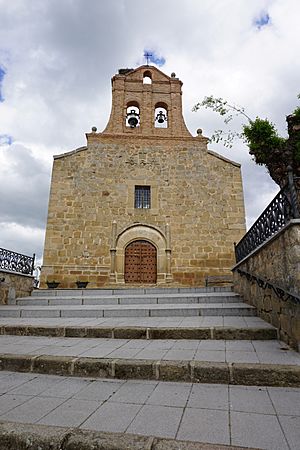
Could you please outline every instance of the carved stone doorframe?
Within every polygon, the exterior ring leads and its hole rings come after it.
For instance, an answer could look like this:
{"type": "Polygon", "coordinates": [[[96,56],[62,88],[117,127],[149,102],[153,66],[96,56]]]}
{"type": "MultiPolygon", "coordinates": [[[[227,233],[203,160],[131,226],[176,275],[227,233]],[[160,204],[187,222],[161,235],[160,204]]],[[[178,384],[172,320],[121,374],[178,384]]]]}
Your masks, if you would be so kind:
{"type": "Polygon", "coordinates": [[[110,281],[119,284],[125,284],[124,276],[125,250],[128,244],[137,240],[145,240],[153,244],[157,250],[157,284],[160,284],[168,282],[172,280],[171,269],[171,259],[170,236],[169,224],[166,225],[166,233],[162,232],[159,228],[151,225],[139,223],[130,225],[117,234],[117,225],[115,220],[112,225],[111,254],[111,270],[110,281]]]}

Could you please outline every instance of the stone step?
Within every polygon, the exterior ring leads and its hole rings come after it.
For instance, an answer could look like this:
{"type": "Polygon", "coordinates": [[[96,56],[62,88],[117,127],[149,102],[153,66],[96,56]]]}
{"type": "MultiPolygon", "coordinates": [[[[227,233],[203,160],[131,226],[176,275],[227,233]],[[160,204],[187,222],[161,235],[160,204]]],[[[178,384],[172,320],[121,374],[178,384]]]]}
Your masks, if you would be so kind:
{"type": "Polygon", "coordinates": [[[300,387],[300,364],[289,365],[285,364],[224,362],[216,362],[201,360],[183,360],[177,359],[173,360],[126,358],[107,358],[83,357],[30,354],[7,354],[0,354],[0,370],[9,371],[46,374],[51,375],[104,378],[168,381],[200,383],[260,386],[279,386],[300,387]]]}
{"type": "Polygon", "coordinates": [[[256,310],[253,306],[242,303],[214,303],[212,304],[173,304],[117,305],[103,305],[99,306],[93,305],[81,305],[34,306],[20,306],[4,305],[0,307],[0,317],[29,318],[52,318],[59,317],[72,318],[76,317],[81,318],[138,317],[174,317],[178,316],[182,317],[201,316],[256,316],[256,310]]]}
{"type": "Polygon", "coordinates": [[[32,297],[39,297],[44,296],[48,297],[53,296],[80,296],[94,296],[127,295],[131,294],[135,295],[160,294],[172,294],[195,293],[227,292],[232,292],[232,286],[213,286],[209,287],[194,287],[162,288],[157,287],[145,288],[127,288],[127,287],[115,289],[35,289],[32,293],[32,297]]]}
{"type": "Polygon", "coordinates": [[[208,293],[166,294],[146,294],[142,295],[124,294],[101,296],[97,295],[69,296],[64,295],[58,296],[39,296],[20,298],[15,301],[18,306],[44,306],[67,305],[118,305],[153,304],[168,304],[209,303],[216,303],[225,302],[232,303],[241,301],[241,298],[238,294],[230,292],[208,293]]]}
{"type": "MultiPolygon", "coordinates": [[[[169,438],[170,431],[165,430],[166,437],[157,437],[146,435],[120,432],[122,428],[122,424],[132,420],[132,404],[122,404],[117,404],[123,415],[123,421],[118,414],[118,421],[105,420],[101,422],[104,429],[117,428],[119,432],[105,431],[103,432],[97,430],[97,426],[89,425],[89,429],[79,428],[76,419],[77,414],[72,416],[68,411],[69,421],[75,424],[71,427],[68,423],[68,426],[53,426],[37,424],[25,424],[17,422],[7,421],[0,422],[0,450],[27,448],[33,440],[36,449],[57,449],[72,450],[76,449],[93,450],[97,449],[106,450],[181,450],[245,450],[245,447],[231,445],[213,444],[198,442],[194,439],[184,440],[177,440],[169,438]],[[125,409],[130,410],[131,405],[131,413],[129,418],[124,419],[123,409],[125,409]]],[[[170,423],[169,427],[175,435],[173,429],[178,429],[177,421],[173,419],[170,423]]],[[[162,412],[168,408],[162,407],[163,408],[156,407],[156,412],[162,412]]],[[[86,417],[89,412],[82,411],[80,416],[86,417]]],[[[247,446],[247,450],[259,450],[257,449],[247,446]]],[[[227,444],[227,436],[222,438],[227,444]]],[[[102,402],[98,402],[100,408],[102,402]]],[[[134,408],[138,411],[138,405],[134,408]]],[[[47,399],[43,399],[45,404],[47,399]]],[[[78,404],[82,404],[79,399],[78,404]]],[[[116,405],[112,404],[112,409],[116,405]]],[[[166,426],[166,416],[164,422],[166,426]]],[[[84,403],[88,404],[89,400],[84,403]]]]}
{"type": "Polygon", "coordinates": [[[149,340],[160,339],[187,339],[191,340],[200,339],[225,340],[268,340],[277,339],[277,329],[271,326],[249,327],[228,327],[224,326],[210,327],[159,327],[117,326],[113,327],[103,326],[62,326],[32,325],[0,325],[0,335],[6,335],[29,336],[68,337],[93,338],[125,339],[145,339],[149,340]]]}

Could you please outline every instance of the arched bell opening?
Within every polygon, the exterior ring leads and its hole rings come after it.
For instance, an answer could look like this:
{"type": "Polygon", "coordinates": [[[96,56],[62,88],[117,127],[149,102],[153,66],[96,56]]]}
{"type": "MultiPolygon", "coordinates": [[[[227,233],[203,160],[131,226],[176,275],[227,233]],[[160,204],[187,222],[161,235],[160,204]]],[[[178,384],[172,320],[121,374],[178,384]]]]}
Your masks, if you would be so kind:
{"type": "Polygon", "coordinates": [[[155,105],[154,120],[155,128],[168,128],[168,107],[165,103],[161,102],[155,105]]]}
{"type": "Polygon", "coordinates": [[[133,101],[128,103],[126,109],[126,127],[135,128],[140,126],[140,110],[139,105],[138,103],[133,101]]]}
{"type": "Polygon", "coordinates": [[[146,284],[148,283],[155,284],[157,280],[157,249],[152,243],[146,240],[135,240],[128,244],[125,249],[124,274],[124,279],[125,283],[131,283],[146,284]]]}
{"type": "Polygon", "coordinates": [[[152,84],[152,75],[150,71],[145,71],[143,75],[143,84],[152,84]]]}

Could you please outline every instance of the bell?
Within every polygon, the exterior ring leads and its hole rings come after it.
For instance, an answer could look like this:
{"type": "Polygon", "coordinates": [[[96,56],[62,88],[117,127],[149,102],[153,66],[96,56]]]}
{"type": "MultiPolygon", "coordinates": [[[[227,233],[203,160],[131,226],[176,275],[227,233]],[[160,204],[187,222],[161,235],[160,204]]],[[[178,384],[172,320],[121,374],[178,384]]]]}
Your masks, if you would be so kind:
{"type": "Polygon", "coordinates": [[[157,114],[156,119],[159,124],[163,124],[167,119],[166,115],[161,111],[157,114]]]}
{"type": "Polygon", "coordinates": [[[134,111],[136,110],[131,110],[127,115],[127,119],[128,123],[131,128],[135,128],[138,125],[139,121],[139,114],[134,111]]]}

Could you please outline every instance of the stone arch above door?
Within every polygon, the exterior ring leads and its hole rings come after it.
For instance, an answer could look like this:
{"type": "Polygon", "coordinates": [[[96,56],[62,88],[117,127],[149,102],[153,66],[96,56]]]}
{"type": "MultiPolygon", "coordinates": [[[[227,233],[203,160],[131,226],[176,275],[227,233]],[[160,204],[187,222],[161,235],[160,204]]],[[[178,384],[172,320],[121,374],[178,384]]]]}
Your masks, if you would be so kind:
{"type": "Polygon", "coordinates": [[[170,257],[171,251],[167,244],[167,239],[164,233],[156,227],[144,224],[134,224],[122,230],[116,237],[115,247],[114,251],[115,255],[114,267],[111,268],[115,275],[115,279],[117,283],[125,283],[124,276],[125,264],[125,249],[132,242],[140,240],[148,241],[156,247],[157,253],[157,283],[163,283],[171,279],[170,268],[170,257]]]}

